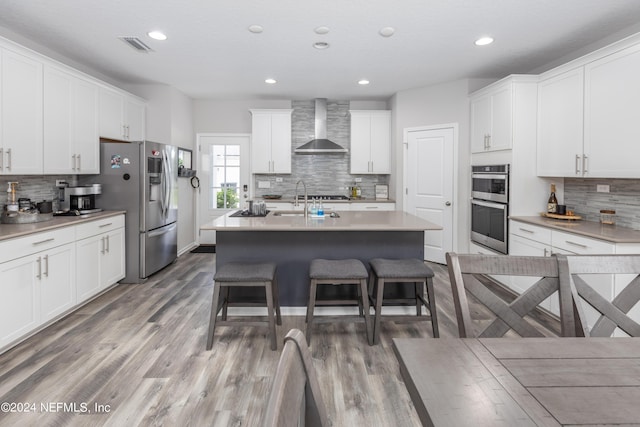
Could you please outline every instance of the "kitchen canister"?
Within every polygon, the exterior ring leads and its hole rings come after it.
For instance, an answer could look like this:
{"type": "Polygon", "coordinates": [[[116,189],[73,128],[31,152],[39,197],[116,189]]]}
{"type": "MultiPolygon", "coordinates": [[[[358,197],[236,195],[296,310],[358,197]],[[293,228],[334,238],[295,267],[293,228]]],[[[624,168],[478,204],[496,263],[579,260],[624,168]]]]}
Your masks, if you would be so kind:
{"type": "Polygon", "coordinates": [[[600,210],[600,220],[601,224],[611,225],[615,224],[615,215],[616,211],[615,210],[603,209],[604,210],[600,210]]]}

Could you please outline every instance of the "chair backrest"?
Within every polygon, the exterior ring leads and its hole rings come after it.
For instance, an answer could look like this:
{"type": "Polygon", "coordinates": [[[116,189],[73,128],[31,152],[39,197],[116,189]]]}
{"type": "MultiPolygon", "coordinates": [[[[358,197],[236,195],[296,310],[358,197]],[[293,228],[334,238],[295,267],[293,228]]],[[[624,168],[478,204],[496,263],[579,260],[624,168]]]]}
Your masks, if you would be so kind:
{"type": "Polygon", "coordinates": [[[560,279],[564,287],[569,288],[572,296],[576,331],[576,336],[590,337],[609,337],[618,328],[633,337],[640,337],[640,325],[628,316],[629,311],[640,301],[640,255],[557,255],[560,266],[560,279]],[[615,279],[615,296],[611,301],[596,290],[598,278],[610,290],[615,279]],[[591,328],[588,324],[585,309],[585,303],[597,311],[595,322],[591,328]],[[627,274],[631,275],[630,281],[626,282],[627,277],[613,275],[627,274]],[[566,264],[561,263],[566,260],[566,264]]]}
{"type": "Polygon", "coordinates": [[[297,427],[301,425],[314,427],[319,426],[323,427],[329,425],[327,414],[309,349],[304,335],[299,329],[291,329],[285,337],[284,348],[278,364],[270,394],[263,426],[268,427],[297,427]]]}
{"type": "Polygon", "coordinates": [[[460,337],[501,337],[511,329],[522,337],[543,337],[543,333],[524,318],[555,292],[558,291],[561,319],[561,336],[574,336],[575,330],[571,300],[569,292],[561,290],[558,271],[558,263],[555,257],[543,257],[447,253],[446,256],[460,337]],[[509,303],[494,292],[497,280],[490,276],[529,276],[538,280],[520,295],[509,303]],[[473,296],[497,317],[478,333],[474,335],[474,329],[481,329],[472,320],[467,296],[467,292],[473,296]]]}

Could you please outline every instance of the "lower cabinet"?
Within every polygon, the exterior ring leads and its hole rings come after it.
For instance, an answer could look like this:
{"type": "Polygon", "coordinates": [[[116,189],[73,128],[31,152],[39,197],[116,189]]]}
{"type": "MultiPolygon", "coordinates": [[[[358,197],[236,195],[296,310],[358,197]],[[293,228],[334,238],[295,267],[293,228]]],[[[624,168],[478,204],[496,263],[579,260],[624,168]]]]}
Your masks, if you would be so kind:
{"type": "MultiPolygon", "coordinates": [[[[618,248],[616,244],[575,234],[532,225],[516,221],[510,221],[510,255],[549,256],[554,253],[570,255],[590,255],[623,253],[622,247],[618,248]]],[[[610,301],[617,295],[616,282],[625,279],[620,275],[584,275],[585,279],[605,298],[610,301]]],[[[513,289],[520,293],[524,292],[535,280],[512,277],[510,284],[513,289]]],[[[588,324],[591,328],[599,317],[598,311],[588,306],[584,306],[588,324]]],[[[542,306],[559,316],[559,309],[557,297],[546,301],[542,306]]],[[[638,253],[637,245],[634,252],[638,253]]]]}
{"type": "Polygon", "coordinates": [[[18,238],[0,241],[0,352],[35,330],[94,296],[123,278],[125,274],[124,214],[18,238]]]}

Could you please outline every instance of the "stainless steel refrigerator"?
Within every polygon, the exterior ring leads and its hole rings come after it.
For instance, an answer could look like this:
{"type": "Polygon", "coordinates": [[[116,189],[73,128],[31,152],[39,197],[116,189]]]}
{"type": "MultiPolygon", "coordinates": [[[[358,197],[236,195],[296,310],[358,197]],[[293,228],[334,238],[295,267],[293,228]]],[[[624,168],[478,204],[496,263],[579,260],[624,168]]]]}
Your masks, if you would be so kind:
{"type": "Polygon", "coordinates": [[[127,143],[111,142],[101,142],[101,167],[99,176],[81,178],[85,180],[102,184],[102,192],[95,201],[98,207],[111,210],[126,210],[126,275],[122,283],[140,283],[145,281],[147,277],[173,262],[177,256],[177,211],[178,207],[177,174],[178,164],[176,147],[148,141],[127,143]]]}

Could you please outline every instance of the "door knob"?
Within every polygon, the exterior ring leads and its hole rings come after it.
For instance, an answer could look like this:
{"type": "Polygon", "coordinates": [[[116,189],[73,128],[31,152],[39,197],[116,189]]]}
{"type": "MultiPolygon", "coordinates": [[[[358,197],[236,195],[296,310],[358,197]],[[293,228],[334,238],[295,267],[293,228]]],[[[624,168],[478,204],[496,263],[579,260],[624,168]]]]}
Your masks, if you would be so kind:
{"type": "Polygon", "coordinates": [[[451,206],[451,202],[450,201],[446,201],[448,202],[445,202],[445,206],[451,206]]]}

